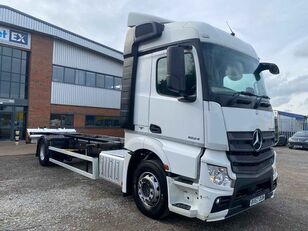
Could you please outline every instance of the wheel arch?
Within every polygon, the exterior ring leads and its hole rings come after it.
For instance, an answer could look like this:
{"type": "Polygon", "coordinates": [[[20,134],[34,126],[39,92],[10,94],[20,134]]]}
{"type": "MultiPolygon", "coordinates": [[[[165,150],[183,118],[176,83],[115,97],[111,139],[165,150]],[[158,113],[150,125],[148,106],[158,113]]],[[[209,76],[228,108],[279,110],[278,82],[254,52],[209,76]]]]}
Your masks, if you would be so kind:
{"type": "Polygon", "coordinates": [[[126,179],[126,194],[130,195],[132,192],[133,177],[134,173],[135,170],[142,160],[157,160],[160,162],[162,169],[166,170],[167,166],[169,166],[167,162],[166,164],[159,155],[151,150],[150,149],[142,148],[143,149],[134,150],[136,151],[132,152],[130,160],[128,165],[126,179]]]}

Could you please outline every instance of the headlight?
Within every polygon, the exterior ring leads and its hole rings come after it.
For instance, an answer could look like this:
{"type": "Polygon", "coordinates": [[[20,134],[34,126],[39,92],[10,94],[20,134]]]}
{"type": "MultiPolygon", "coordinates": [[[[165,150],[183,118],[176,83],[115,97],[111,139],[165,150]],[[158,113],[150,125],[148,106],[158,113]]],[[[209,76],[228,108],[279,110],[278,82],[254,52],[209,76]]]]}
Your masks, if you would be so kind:
{"type": "Polygon", "coordinates": [[[288,141],[290,142],[294,141],[293,138],[289,138],[288,141]]]}
{"type": "Polygon", "coordinates": [[[214,184],[223,186],[227,186],[231,187],[232,183],[232,179],[228,176],[227,168],[218,166],[210,165],[208,163],[208,170],[210,178],[210,179],[214,184]]]}

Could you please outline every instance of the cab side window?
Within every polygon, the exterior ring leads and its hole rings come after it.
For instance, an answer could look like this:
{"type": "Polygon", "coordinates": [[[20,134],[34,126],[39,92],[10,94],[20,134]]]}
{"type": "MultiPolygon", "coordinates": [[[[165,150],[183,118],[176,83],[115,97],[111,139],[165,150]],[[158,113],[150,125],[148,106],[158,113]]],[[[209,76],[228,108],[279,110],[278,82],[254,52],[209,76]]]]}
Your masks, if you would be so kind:
{"type": "MultiPolygon", "coordinates": [[[[160,58],[157,62],[156,75],[156,88],[158,93],[164,95],[175,97],[179,97],[180,95],[174,92],[169,90],[167,86],[167,57],[162,57],[164,58],[160,58]]],[[[186,83],[189,95],[193,95],[196,94],[196,74],[194,61],[192,53],[185,53],[185,69],[186,83]]]]}

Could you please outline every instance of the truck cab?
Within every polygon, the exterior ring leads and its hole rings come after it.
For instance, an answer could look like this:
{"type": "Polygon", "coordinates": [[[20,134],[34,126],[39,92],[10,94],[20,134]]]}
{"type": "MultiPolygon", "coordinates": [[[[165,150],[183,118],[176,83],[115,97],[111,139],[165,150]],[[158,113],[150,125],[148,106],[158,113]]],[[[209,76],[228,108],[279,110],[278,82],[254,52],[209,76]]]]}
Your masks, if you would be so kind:
{"type": "Polygon", "coordinates": [[[153,16],[131,13],[128,19],[128,29],[125,41],[121,99],[121,122],[125,132],[125,137],[92,136],[87,134],[55,132],[49,131],[39,138],[36,153],[41,165],[46,166],[56,164],[92,179],[102,178],[120,186],[124,195],[132,194],[138,208],[143,214],[156,219],[165,217],[170,211],[189,217],[195,217],[205,221],[216,221],[230,217],[274,196],[277,183],[276,154],[272,147],[275,142],[273,111],[265,89],[263,72],[268,71],[273,74],[279,74],[279,69],[274,63],[261,63],[253,47],[236,37],[204,23],[196,22],[174,22],[153,16]],[[75,167],[71,159],[78,159],[87,163],[85,168],[75,167]]]}
{"type": "MultiPolygon", "coordinates": [[[[132,157],[142,155],[151,157],[135,157],[138,159],[157,158],[166,176],[168,203],[167,208],[171,211],[190,217],[195,217],[209,221],[220,220],[247,209],[257,203],[274,196],[277,180],[277,174],[275,165],[276,155],[272,147],[274,143],[274,115],[264,84],[263,71],[269,70],[273,74],[279,73],[278,66],[270,63],[261,63],[253,47],[234,36],[204,23],[194,22],[173,22],[165,19],[139,14],[130,14],[128,21],[128,28],[124,52],[124,65],[121,113],[125,129],[125,148],[133,152],[132,157]]],[[[146,190],[154,190],[154,194],[159,194],[155,190],[155,181],[149,179],[149,174],[135,180],[139,186],[140,208],[145,214],[156,217],[160,215],[151,213],[151,197],[146,197],[146,190]]],[[[127,182],[134,181],[128,170],[127,182]]],[[[130,189],[123,187],[124,192],[130,189]]]]}

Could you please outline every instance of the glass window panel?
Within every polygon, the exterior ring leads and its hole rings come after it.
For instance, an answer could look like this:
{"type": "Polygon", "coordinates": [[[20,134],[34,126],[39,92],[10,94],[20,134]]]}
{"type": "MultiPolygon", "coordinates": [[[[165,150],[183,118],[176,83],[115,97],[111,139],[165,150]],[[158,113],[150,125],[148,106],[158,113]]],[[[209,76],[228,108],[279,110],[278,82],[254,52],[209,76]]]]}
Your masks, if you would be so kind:
{"type": "Polygon", "coordinates": [[[20,93],[19,98],[21,99],[25,99],[25,84],[20,84],[20,93]]]}
{"type": "MultiPolygon", "coordinates": [[[[165,56],[164,58],[159,59],[157,63],[157,92],[164,95],[173,96],[179,96],[178,94],[174,92],[169,90],[167,86],[167,64],[165,56]]],[[[188,94],[191,95],[195,94],[196,90],[196,77],[194,61],[192,53],[186,53],[185,56],[185,70],[186,82],[187,86],[186,87],[188,90],[188,94]]]]}
{"type": "Polygon", "coordinates": [[[24,107],[15,107],[15,122],[14,120],[15,129],[20,131],[20,135],[19,133],[20,139],[24,139],[25,129],[25,112],[24,107]]]}
{"type": "Polygon", "coordinates": [[[25,83],[26,81],[26,76],[25,75],[21,75],[20,77],[20,81],[21,83],[25,83]]]}
{"type": "Polygon", "coordinates": [[[55,81],[59,82],[63,82],[64,78],[64,68],[59,66],[53,66],[53,75],[52,80],[55,81]]]}
{"type": "Polygon", "coordinates": [[[22,54],[21,50],[15,49],[13,49],[13,57],[21,59],[22,55],[22,54]]]}
{"type": "Polygon", "coordinates": [[[11,69],[12,61],[11,57],[3,56],[2,57],[2,65],[1,69],[4,71],[11,72],[11,69]]]}
{"type": "Polygon", "coordinates": [[[68,128],[73,127],[74,115],[60,114],[51,114],[50,121],[50,127],[53,128],[57,128],[61,127],[64,128],[68,128]]]}
{"type": "Polygon", "coordinates": [[[0,45],[0,56],[2,53],[2,47],[0,45]]]}
{"type": "Polygon", "coordinates": [[[85,124],[86,126],[93,127],[99,127],[108,128],[115,127],[119,127],[119,120],[118,118],[103,116],[99,116],[87,115],[86,117],[85,124]]]}
{"type": "Polygon", "coordinates": [[[110,119],[106,119],[105,122],[105,126],[107,127],[111,127],[112,125],[112,120],[110,119]]]}
{"type": "Polygon", "coordinates": [[[1,79],[0,80],[3,81],[10,81],[11,79],[11,73],[7,72],[1,72],[1,79]]]}
{"type": "Polygon", "coordinates": [[[20,82],[20,74],[11,73],[13,74],[12,75],[11,81],[16,82],[20,82]]]}
{"type": "Polygon", "coordinates": [[[114,89],[119,90],[121,90],[121,78],[114,78],[114,89]]]}
{"type": "Polygon", "coordinates": [[[19,98],[19,94],[20,84],[15,82],[11,82],[11,84],[10,97],[15,99],[18,98],[19,98]]]}
{"type": "Polygon", "coordinates": [[[196,92],[196,73],[194,61],[193,54],[191,53],[186,53],[184,57],[185,59],[185,71],[186,83],[186,87],[188,95],[194,95],[196,92]]]}
{"type": "Polygon", "coordinates": [[[158,60],[157,65],[157,92],[161,94],[172,96],[178,96],[178,94],[171,91],[167,88],[167,78],[166,80],[167,74],[167,60],[166,58],[162,58],[158,60]]]}
{"type": "Polygon", "coordinates": [[[0,105],[0,112],[13,112],[13,107],[12,106],[8,106],[0,105]]]}
{"type": "Polygon", "coordinates": [[[104,88],[104,75],[100,74],[97,74],[96,77],[96,87],[103,88],[104,88]]]}
{"type": "Polygon", "coordinates": [[[0,97],[9,98],[10,94],[10,82],[4,81],[0,81],[0,97]]]}
{"type": "Polygon", "coordinates": [[[81,70],[76,70],[76,81],[75,83],[79,85],[85,85],[85,71],[81,70]]]}
{"type": "Polygon", "coordinates": [[[95,116],[87,116],[89,115],[86,116],[85,125],[88,126],[95,126],[95,116]]]}
{"type": "Polygon", "coordinates": [[[27,59],[27,52],[23,51],[22,52],[22,59],[27,59]]]}
{"type": "Polygon", "coordinates": [[[120,127],[120,123],[119,119],[115,119],[117,120],[114,120],[114,127],[120,127]]]}
{"type": "Polygon", "coordinates": [[[114,77],[110,76],[106,76],[105,79],[105,88],[112,89],[114,88],[114,80],[113,82],[114,77]]]}
{"type": "Polygon", "coordinates": [[[64,77],[64,82],[67,83],[74,84],[75,82],[75,70],[71,68],[65,68],[64,77]]]}
{"type": "Polygon", "coordinates": [[[62,127],[69,128],[69,127],[73,127],[74,116],[72,115],[62,115],[62,127]]]}
{"type": "Polygon", "coordinates": [[[15,73],[20,73],[21,71],[21,60],[16,58],[12,58],[12,72],[15,73]]]}
{"type": "Polygon", "coordinates": [[[95,87],[96,80],[95,79],[95,73],[91,72],[86,72],[86,86],[95,87]]]}
{"type": "Polygon", "coordinates": [[[50,127],[53,128],[57,128],[61,127],[61,115],[59,114],[51,114],[50,121],[50,127]]]}
{"type": "Polygon", "coordinates": [[[26,66],[27,62],[24,60],[22,60],[21,63],[21,74],[25,75],[26,73],[26,66]]]}
{"type": "Polygon", "coordinates": [[[12,56],[12,48],[8,47],[3,47],[2,54],[8,56],[12,56]]]}

